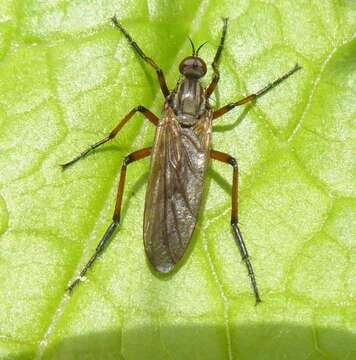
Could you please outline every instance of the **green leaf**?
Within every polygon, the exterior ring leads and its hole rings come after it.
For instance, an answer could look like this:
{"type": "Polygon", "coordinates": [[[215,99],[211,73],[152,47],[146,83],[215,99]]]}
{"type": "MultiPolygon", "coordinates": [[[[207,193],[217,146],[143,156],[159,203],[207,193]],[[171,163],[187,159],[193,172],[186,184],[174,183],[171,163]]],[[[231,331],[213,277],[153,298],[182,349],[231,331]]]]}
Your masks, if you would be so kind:
{"type": "Polygon", "coordinates": [[[284,1],[213,1],[116,1],[102,0],[24,1],[0,0],[0,359],[346,359],[356,358],[355,205],[355,106],[356,4],[351,0],[284,1]],[[241,228],[251,256],[263,302],[255,307],[248,277],[229,227],[231,168],[212,161],[201,214],[188,254],[173,274],[161,277],[151,271],[146,260],[142,240],[142,218],[149,159],[129,165],[122,222],[110,245],[71,296],[66,295],[65,288],[87,261],[111,219],[122,156],[152,143],[154,128],[137,114],[116,139],[63,173],[58,166],[106,135],[123,115],[139,103],[160,114],[163,102],[154,72],[135,55],[125,39],[109,22],[115,13],[145,51],[163,67],[172,88],[178,77],[178,63],[190,52],[189,35],[198,43],[209,40],[201,54],[210,64],[219,41],[223,16],[229,16],[228,36],[221,63],[221,79],[214,100],[215,108],[257,90],[299,63],[304,68],[255,103],[230,112],[216,122],[213,140],[214,148],[237,156],[240,172],[239,213],[241,228]]]}

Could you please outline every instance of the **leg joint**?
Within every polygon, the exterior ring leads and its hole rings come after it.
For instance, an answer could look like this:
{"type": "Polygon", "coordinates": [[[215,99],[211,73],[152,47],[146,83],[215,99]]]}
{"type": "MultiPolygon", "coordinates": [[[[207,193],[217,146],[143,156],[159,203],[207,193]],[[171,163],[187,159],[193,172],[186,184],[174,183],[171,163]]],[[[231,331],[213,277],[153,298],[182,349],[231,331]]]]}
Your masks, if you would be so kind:
{"type": "Polygon", "coordinates": [[[141,105],[136,106],[134,109],[136,112],[143,112],[145,109],[145,107],[141,105]]]}
{"type": "Polygon", "coordinates": [[[228,162],[229,164],[235,168],[239,167],[238,166],[237,161],[234,157],[229,157],[228,162]]]}
{"type": "Polygon", "coordinates": [[[229,111],[235,108],[236,106],[236,104],[235,103],[231,103],[226,105],[227,111],[229,111]]]}
{"type": "Polygon", "coordinates": [[[115,129],[111,131],[107,137],[107,140],[109,140],[113,139],[116,135],[115,130],[114,132],[115,129]]]}
{"type": "Polygon", "coordinates": [[[130,155],[128,155],[124,157],[123,162],[123,166],[127,167],[133,160],[132,159],[130,155]]]}

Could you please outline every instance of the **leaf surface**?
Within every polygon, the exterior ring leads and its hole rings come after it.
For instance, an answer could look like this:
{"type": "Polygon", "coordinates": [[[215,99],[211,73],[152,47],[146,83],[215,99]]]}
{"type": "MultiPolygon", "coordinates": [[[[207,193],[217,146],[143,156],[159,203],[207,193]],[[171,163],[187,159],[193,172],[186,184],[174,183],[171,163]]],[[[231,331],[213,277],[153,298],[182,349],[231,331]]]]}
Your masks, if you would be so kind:
{"type": "Polygon", "coordinates": [[[224,0],[180,1],[70,1],[0,0],[0,359],[351,359],[356,356],[355,207],[355,180],[356,4],[348,0],[291,1],[224,0]],[[216,122],[213,140],[214,148],[231,154],[238,159],[240,172],[239,213],[241,228],[253,262],[263,302],[256,308],[245,268],[229,227],[231,169],[227,165],[211,162],[201,215],[188,253],[173,275],[159,276],[151,271],[145,257],[142,241],[143,206],[149,159],[129,166],[124,200],[122,223],[109,246],[70,298],[64,290],[89,258],[111,219],[122,158],[130,152],[151,144],[155,129],[137,114],[116,139],[64,172],[58,166],[106,135],[127,112],[140,103],[160,115],[163,101],[154,72],[135,55],[125,39],[107,20],[115,13],[145,51],[161,65],[172,89],[177,79],[179,60],[190,54],[189,35],[197,45],[208,40],[200,55],[210,63],[219,40],[223,16],[229,16],[228,35],[221,62],[221,80],[213,100],[215,108],[258,90],[299,63],[304,69],[254,103],[230,112],[216,122]]]}

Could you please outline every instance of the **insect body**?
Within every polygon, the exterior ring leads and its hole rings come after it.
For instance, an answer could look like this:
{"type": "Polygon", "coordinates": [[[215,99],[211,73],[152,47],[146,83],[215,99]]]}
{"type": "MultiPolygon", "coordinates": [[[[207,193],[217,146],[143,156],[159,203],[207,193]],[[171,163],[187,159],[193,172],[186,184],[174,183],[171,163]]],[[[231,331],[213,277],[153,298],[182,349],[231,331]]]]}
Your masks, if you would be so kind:
{"type": "Polygon", "coordinates": [[[261,96],[295,72],[301,68],[297,65],[288,72],[256,93],[214,111],[209,103],[209,99],[220,79],[218,65],[225,39],[227,27],[227,19],[225,18],[220,44],[215,55],[212,66],[214,72],[212,80],[207,88],[202,87],[201,79],[207,72],[207,65],[198,55],[202,45],[196,50],[192,42],[193,53],[181,62],[179,68],[181,77],[172,93],[168,88],[162,71],[154,61],[145,54],[114,16],[112,20],[114,24],[125,36],[138,55],[156,70],[161,89],[165,99],[163,111],[159,118],[143,106],[137,106],[124,117],[106,138],[92,145],[78,156],[61,167],[66,168],[99,146],[114,138],[124,125],[136,112],[140,112],[157,127],[153,146],[136,151],[125,157],[122,164],[115,208],[112,222],[109,226],[91,258],[81,272],[79,277],[71,283],[68,289],[72,290],[87,271],[101,252],[120,221],[120,214],[127,167],[130,163],[151,155],[150,170],[146,195],[144,215],[144,243],[147,256],[156,271],[166,273],[171,271],[184,254],[191,239],[199,211],[207,167],[210,159],[217,160],[233,166],[231,225],[236,243],[247,267],[256,301],[261,301],[249,255],[238,226],[237,209],[238,169],[236,159],[228,154],[211,149],[212,122],[234,108],[261,96]]]}

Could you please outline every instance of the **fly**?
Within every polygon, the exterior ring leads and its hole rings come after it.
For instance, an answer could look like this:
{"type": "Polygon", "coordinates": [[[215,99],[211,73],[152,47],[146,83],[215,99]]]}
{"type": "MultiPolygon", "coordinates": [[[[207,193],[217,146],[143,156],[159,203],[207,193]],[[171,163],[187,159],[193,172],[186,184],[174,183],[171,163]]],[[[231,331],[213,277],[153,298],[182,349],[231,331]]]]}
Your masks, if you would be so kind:
{"type": "Polygon", "coordinates": [[[224,45],[227,29],[228,19],[224,17],[221,38],[212,63],[213,75],[210,84],[205,88],[200,81],[207,72],[206,62],[198,55],[204,43],[196,49],[191,39],[192,55],[183,59],[179,66],[181,76],[174,90],[169,90],[163,72],[154,60],[147,56],[121,24],[115,16],[112,21],[126,38],[136,53],[156,71],[161,90],[164,97],[163,113],[158,117],[145,107],[140,105],[135,107],[122,118],[108,136],[92,145],[86,150],[72,160],[61,166],[65,169],[95,149],[114,138],[135,113],[139,112],[156,127],[156,131],[153,145],[133,152],[124,158],[122,163],[114,213],[110,224],[96,248],[94,253],[77,278],[69,285],[68,290],[72,291],[100,254],[120,222],[120,215],[125,183],[126,172],[128,165],[138,160],[151,156],[150,170],[145,201],[144,214],[143,236],[146,255],[155,270],[162,273],[169,273],[183,256],[189,244],[197,221],[208,164],[210,159],[216,160],[230,165],[233,169],[231,200],[231,225],[234,238],[247,269],[257,303],[261,301],[252,264],[238,224],[238,167],[236,159],[229,154],[211,149],[212,122],[236,107],[247,103],[261,96],[290,76],[301,68],[298,64],[285,74],[255,93],[215,110],[208,101],[220,80],[219,62],[224,45]]]}

